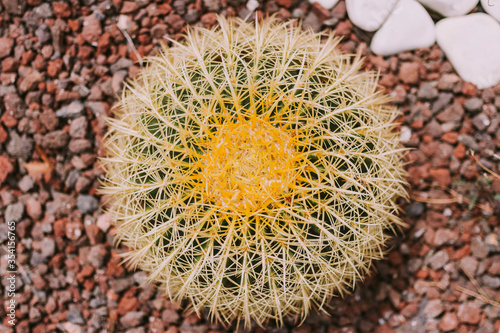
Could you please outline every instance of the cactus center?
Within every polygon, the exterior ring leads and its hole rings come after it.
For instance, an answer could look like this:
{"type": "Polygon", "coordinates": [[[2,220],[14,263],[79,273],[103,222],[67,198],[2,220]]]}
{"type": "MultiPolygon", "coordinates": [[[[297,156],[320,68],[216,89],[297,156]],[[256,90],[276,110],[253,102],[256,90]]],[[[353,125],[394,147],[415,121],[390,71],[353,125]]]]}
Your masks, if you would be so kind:
{"type": "Polygon", "coordinates": [[[295,153],[293,148],[292,139],[287,133],[259,119],[252,119],[224,125],[209,143],[207,153],[203,158],[203,185],[209,201],[225,209],[239,213],[246,213],[253,212],[273,202],[286,192],[293,178],[293,162],[295,153]]]}

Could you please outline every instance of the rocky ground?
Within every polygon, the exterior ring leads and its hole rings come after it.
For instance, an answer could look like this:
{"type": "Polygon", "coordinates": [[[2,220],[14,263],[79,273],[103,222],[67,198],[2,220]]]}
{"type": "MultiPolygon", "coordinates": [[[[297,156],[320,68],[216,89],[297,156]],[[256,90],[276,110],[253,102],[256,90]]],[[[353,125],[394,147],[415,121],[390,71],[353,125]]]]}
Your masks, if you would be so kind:
{"type": "MultiPolygon", "coordinates": [[[[402,141],[413,150],[407,155],[412,200],[400,203],[409,227],[393,239],[387,259],[376,263],[373,274],[357,287],[351,296],[333,300],[326,314],[311,314],[299,328],[291,317],[285,328],[253,328],[252,332],[478,332],[485,333],[498,332],[500,323],[500,271],[500,176],[499,152],[500,148],[500,85],[481,90],[460,78],[437,45],[388,57],[375,56],[369,49],[372,34],[354,27],[347,16],[343,0],[330,10],[301,0],[262,0],[253,15],[242,0],[176,0],[172,1],[72,0],[68,1],[2,0],[0,6],[0,243],[6,245],[7,221],[16,221],[18,271],[16,324],[15,329],[8,325],[5,308],[0,308],[0,332],[143,332],[194,333],[234,331],[185,312],[186,304],[175,306],[154,285],[143,285],[145,274],[120,265],[119,255],[126,249],[113,247],[113,229],[108,216],[99,210],[101,198],[96,194],[102,172],[97,161],[108,115],[124,80],[139,71],[136,57],[154,53],[166,36],[178,40],[188,24],[209,27],[215,23],[216,15],[260,17],[274,12],[280,20],[303,17],[303,25],[318,31],[334,30],[344,38],[340,48],[347,52],[360,52],[366,56],[366,69],[380,70],[382,86],[388,91],[403,114],[400,118],[402,141]],[[127,32],[136,48],[135,53],[120,28],[127,32]]],[[[1,250],[0,274],[4,277],[7,262],[4,245],[1,250]]]]}

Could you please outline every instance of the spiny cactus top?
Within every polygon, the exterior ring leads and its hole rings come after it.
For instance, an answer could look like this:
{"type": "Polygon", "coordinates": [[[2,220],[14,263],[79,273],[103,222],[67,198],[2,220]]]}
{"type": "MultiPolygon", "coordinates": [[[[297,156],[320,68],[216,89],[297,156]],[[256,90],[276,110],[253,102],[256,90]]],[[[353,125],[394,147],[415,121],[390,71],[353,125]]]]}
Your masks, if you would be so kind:
{"type": "Polygon", "coordinates": [[[381,257],[386,239],[384,230],[398,225],[396,198],[405,194],[398,135],[394,131],[395,110],[384,106],[388,99],[376,89],[376,74],[360,71],[360,57],[340,54],[336,47],[339,41],[330,35],[322,44],[322,36],[270,19],[254,24],[236,20],[219,19],[220,28],[212,30],[197,28],[188,32],[184,41],[149,59],[148,65],[125,90],[115,112],[105,144],[107,155],[103,160],[107,178],[101,191],[110,198],[109,209],[116,219],[117,237],[130,249],[125,258],[149,274],[149,278],[162,284],[172,299],[189,298],[196,312],[206,307],[213,318],[227,322],[243,320],[247,327],[253,319],[258,325],[272,318],[281,324],[285,315],[304,316],[311,307],[323,307],[332,296],[345,294],[368,271],[373,259],[381,257]]]}

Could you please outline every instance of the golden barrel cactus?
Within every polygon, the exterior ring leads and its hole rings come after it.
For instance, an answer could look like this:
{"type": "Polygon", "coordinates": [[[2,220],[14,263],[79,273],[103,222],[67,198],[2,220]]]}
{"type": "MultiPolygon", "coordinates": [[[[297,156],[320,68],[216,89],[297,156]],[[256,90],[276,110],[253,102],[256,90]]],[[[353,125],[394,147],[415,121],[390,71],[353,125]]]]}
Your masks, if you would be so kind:
{"type": "Polygon", "coordinates": [[[148,64],[126,88],[115,111],[104,146],[106,155],[102,160],[107,175],[101,191],[109,198],[109,211],[114,215],[118,239],[130,249],[125,255],[127,261],[147,272],[150,280],[160,282],[172,300],[189,299],[196,313],[207,308],[212,319],[230,323],[235,319],[249,326],[252,320],[261,325],[271,318],[281,324],[285,315],[305,316],[311,307],[324,307],[332,296],[342,295],[367,273],[373,260],[382,257],[387,236],[383,232],[402,223],[397,216],[396,198],[405,194],[399,137],[394,130],[395,110],[386,106],[388,98],[377,90],[377,74],[360,71],[362,62],[359,56],[341,54],[337,49],[338,39],[302,31],[291,23],[279,23],[271,18],[255,24],[219,18],[219,28],[211,30],[196,28],[189,30],[184,41],[149,59],[148,64]]]}

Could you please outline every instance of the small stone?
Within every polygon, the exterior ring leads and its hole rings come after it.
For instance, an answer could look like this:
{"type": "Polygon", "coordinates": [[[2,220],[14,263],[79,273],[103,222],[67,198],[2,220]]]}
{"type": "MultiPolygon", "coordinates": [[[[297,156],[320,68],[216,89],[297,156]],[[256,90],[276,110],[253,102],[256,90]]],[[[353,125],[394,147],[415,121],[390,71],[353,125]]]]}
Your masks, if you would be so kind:
{"type": "Polygon", "coordinates": [[[406,212],[407,216],[414,218],[422,215],[424,211],[424,206],[421,202],[415,201],[406,207],[406,212]]]}
{"type": "Polygon", "coordinates": [[[157,38],[162,38],[167,32],[168,26],[162,23],[159,23],[157,24],[151,28],[151,33],[152,37],[157,38]]]}
{"type": "Polygon", "coordinates": [[[68,105],[63,107],[57,111],[56,112],[56,116],[61,118],[65,118],[72,119],[80,116],[84,114],[84,104],[79,101],[73,101],[68,105]]]}
{"type": "Polygon", "coordinates": [[[438,169],[430,169],[429,172],[430,176],[440,185],[446,188],[451,184],[451,181],[450,170],[446,168],[442,168],[438,169]]]}
{"type": "Polygon", "coordinates": [[[69,129],[69,133],[72,138],[82,138],[85,136],[87,127],[87,122],[86,117],[82,116],[72,120],[69,129]]]}
{"type": "Polygon", "coordinates": [[[455,313],[447,312],[441,319],[440,323],[439,324],[439,328],[443,331],[447,332],[455,330],[458,326],[459,323],[458,318],[455,313]]]}
{"type": "Polygon", "coordinates": [[[98,18],[93,14],[92,15],[86,16],[84,19],[82,32],[82,36],[85,41],[96,46],[100,36],[101,36],[102,32],[101,24],[98,18]]]}
{"type": "Polygon", "coordinates": [[[42,148],[51,149],[58,149],[67,148],[67,146],[69,139],[69,135],[66,131],[62,130],[60,130],[56,131],[50,132],[42,137],[40,144],[42,148]]]}
{"type": "Polygon", "coordinates": [[[450,106],[446,108],[445,109],[445,110],[438,114],[437,119],[442,122],[460,122],[465,112],[465,111],[462,106],[458,103],[455,103],[450,106]]]}
{"type": "Polygon", "coordinates": [[[484,275],[482,278],[482,282],[488,287],[492,288],[493,289],[499,289],[500,287],[500,277],[495,277],[488,275],[484,275]]]}
{"type": "Polygon", "coordinates": [[[26,202],[26,211],[29,217],[30,217],[35,221],[37,221],[42,215],[42,208],[40,202],[36,199],[32,197],[30,197],[26,202]]]}
{"type": "Polygon", "coordinates": [[[125,58],[121,57],[123,58],[120,58],[114,63],[110,66],[110,70],[112,74],[113,74],[123,69],[128,70],[129,67],[133,65],[133,62],[129,59],[125,58]]]}
{"type": "Polygon", "coordinates": [[[412,131],[410,127],[406,126],[402,126],[401,128],[400,141],[402,143],[409,143],[412,137],[412,131]]]}
{"type": "Polygon", "coordinates": [[[468,15],[443,19],[436,24],[436,30],[437,42],[452,64],[458,73],[463,79],[476,85],[478,89],[484,89],[495,85],[500,82],[500,43],[496,42],[500,39],[500,24],[494,20],[491,16],[483,13],[477,13],[468,15]],[[474,58],[474,62],[469,60],[474,58]]]}
{"type": "Polygon", "coordinates": [[[425,9],[416,0],[400,0],[395,7],[383,25],[375,34],[372,39],[371,46],[372,51],[379,55],[386,56],[405,51],[432,46],[435,42],[434,23],[425,9]]]}
{"type": "Polygon", "coordinates": [[[88,253],[87,259],[89,263],[93,266],[97,268],[101,268],[104,264],[107,256],[107,252],[105,246],[101,244],[97,244],[99,245],[92,246],[89,252],[88,253]]]}
{"type": "Polygon", "coordinates": [[[472,119],[472,124],[480,131],[482,131],[486,129],[491,123],[491,122],[487,115],[483,113],[481,113],[477,115],[472,119]]]}
{"type": "Polygon", "coordinates": [[[170,309],[167,309],[162,312],[162,321],[166,324],[172,324],[177,323],[180,317],[178,313],[174,310],[170,309]]]}
{"type": "Polygon", "coordinates": [[[77,201],[77,206],[80,211],[81,212],[85,214],[94,212],[99,206],[99,201],[94,197],[90,195],[82,195],[82,194],[78,196],[77,201]]]}
{"type": "Polygon", "coordinates": [[[23,93],[27,92],[36,88],[38,84],[42,81],[43,77],[41,73],[35,70],[30,70],[24,77],[21,82],[18,86],[19,91],[23,93]]]}
{"type": "Polygon", "coordinates": [[[477,270],[478,266],[478,262],[475,258],[470,256],[465,256],[467,257],[463,257],[460,261],[460,266],[464,268],[465,271],[473,276],[474,276],[477,270]]]}
{"type": "Polygon", "coordinates": [[[127,71],[123,70],[120,70],[115,73],[112,78],[111,85],[112,89],[115,94],[119,94],[120,90],[121,91],[123,83],[124,80],[127,75],[127,71]]]}
{"type": "Polygon", "coordinates": [[[129,276],[124,278],[119,279],[115,279],[111,281],[111,289],[117,293],[121,293],[121,292],[126,290],[132,286],[133,286],[135,282],[133,276],[129,276]]]}
{"type": "Polygon", "coordinates": [[[10,162],[9,158],[6,156],[0,156],[0,184],[2,184],[7,178],[7,177],[14,169],[13,165],[10,162]]]}
{"type": "Polygon", "coordinates": [[[394,8],[398,0],[375,1],[371,0],[345,0],[348,15],[353,24],[366,31],[375,31],[379,29],[394,8]]]}
{"type": "Polygon", "coordinates": [[[132,1],[124,1],[122,4],[122,6],[120,12],[122,14],[131,14],[137,11],[139,7],[140,6],[136,3],[132,1]]]}
{"type": "Polygon", "coordinates": [[[434,236],[434,240],[433,241],[434,245],[438,247],[447,244],[454,244],[455,240],[458,239],[458,233],[448,228],[439,228],[436,232],[434,236]]]}
{"type": "Polygon", "coordinates": [[[481,310],[478,305],[470,302],[468,303],[464,303],[460,305],[458,311],[457,315],[459,319],[460,322],[468,324],[475,324],[479,323],[481,315],[481,310]]]}
{"type": "Polygon", "coordinates": [[[34,11],[39,17],[44,18],[49,18],[53,16],[53,12],[51,7],[49,3],[43,3],[37,7],[34,8],[34,11]]]}
{"type": "Polygon", "coordinates": [[[456,16],[460,16],[466,14],[472,10],[477,4],[479,0],[417,0],[421,3],[428,8],[446,17],[456,16]]]}
{"type": "Polygon", "coordinates": [[[338,0],[310,0],[310,3],[314,3],[315,2],[319,3],[322,7],[328,10],[333,8],[338,2],[338,0]]]}
{"type": "Polygon", "coordinates": [[[97,219],[97,223],[96,224],[100,230],[101,229],[104,233],[105,232],[110,228],[112,219],[109,213],[103,213],[105,214],[101,214],[97,219]]]}
{"type": "Polygon", "coordinates": [[[86,323],[82,315],[78,309],[74,307],[66,314],[66,319],[72,323],[74,324],[83,325],[86,323]]]}
{"type": "Polygon", "coordinates": [[[430,265],[432,269],[436,271],[440,269],[448,262],[449,258],[448,254],[446,251],[442,250],[433,255],[429,260],[430,260],[430,265]]]}
{"type": "Polygon", "coordinates": [[[83,333],[85,332],[82,327],[79,326],[70,322],[65,322],[62,326],[67,333],[83,333]]]}
{"type": "Polygon", "coordinates": [[[135,327],[140,325],[144,322],[145,316],[144,312],[139,311],[135,311],[137,312],[129,312],[122,316],[119,321],[123,326],[124,328],[128,328],[135,327]]]}
{"type": "Polygon", "coordinates": [[[51,258],[55,254],[56,246],[55,241],[51,238],[46,237],[42,240],[41,245],[41,253],[43,257],[47,258],[51,258]]]}
{"type": "Polygon", "coordinates": [[[414,84],[418,82],[419,80],[419,64],[417,63],[412,63],[404,62],[400,67],[398,76],[401,81],[408,84],[414,84]]]}
{"type": "MultiPolygon", "coordinates": [[[[218,12],[220,9],[221,4],[219,0],[203,0],[204,5],[209,11],[214,12],[218,12]]],[[[247,8],[251,11],[255,10],[255,8],[253,9],[247,8]]]]}
{"type": "Polygon", "coordinates": [[[419,90],[417,95],[419,99],[428,100],[433,100],[437,98],[438,96],[438,91],[436,87],[437,86],[437,82],[423,82],[420,86],[419,90]]]}
{"type": "Polygon", "coordinates": [[[423,311],[424,314],[429,318],[435,318],[437,317],[443,312],[444,308],[442,301],[439,299],[436,299],[429,301],[426,305],[423,311]]]}
{"type": "Polygon", "coordinates": [[[489,252],[487,247],[483,240],[482,239],[478,237],[474,237],[471,241],[471,251],[473,256],[480,259],[483,259],[487,257],[489,252]]]}
{"type": "Polygon", "coordinates": [[[28,175],[25,175],[18,183],[18,187],[25,193],[29,191],[34,187],[34,183],[32,178],[28,175]]]}
{"type": "Polygon", "coordinates": [[[22,219],[24,212],[24,207],[23,203],[19,202],[16,203],[8,205],[5,211],[5,215],[4,217],[6,222],[8,222],[13,221],[18,222],[22,219]]]}
{"type": "Polygon", "coordinates": [[[483,102],[482,99],[478,98],[471,98],[466,101],[465,102],[463,105],[466,110],[470,112],[476,112],[481,110],[483,106],[483,102]]]}
{"type": "Polygon", "coordinates": [[[310,11],[304,19],[303,23],[303,27],[305,30],[310,29],[314,31],[315,32],[319,32],[321,28],[321,22],[320,20],[313,11],[310,11]]]}
{"type": "Polygon", "coordinates": [[[475,139],[471,136],[466,134],[461,134],[463,135],[459,135],[458,139],[464,146],[475,151],[479,151],[479,147],[475,139]]]}
{"type": "Polygon", "coordinates": [[[27,2],[26,0],[2,0],[3,5],[6,10],[9,14],[16,15],[20,16],[24,14],[27,2]]]}
{"type": "Polygon", "coordinates": [[[10,53],[12,49],[14,42],[13,40],[7,37],[1,37],[0,40],[0,59],[5,57],[9,56],[10,53]]]}

